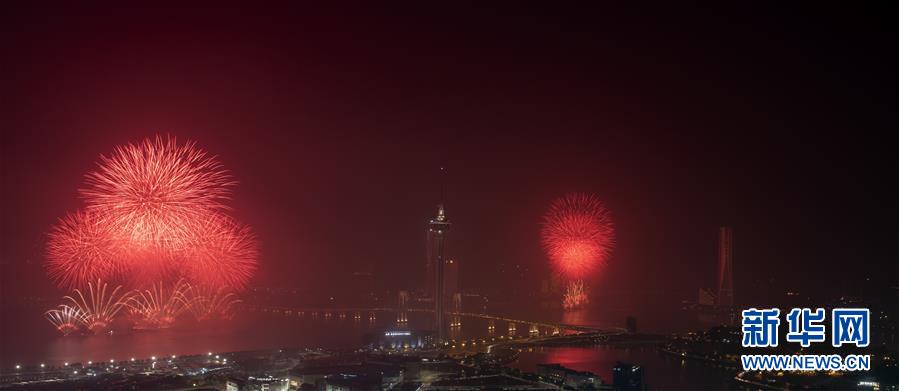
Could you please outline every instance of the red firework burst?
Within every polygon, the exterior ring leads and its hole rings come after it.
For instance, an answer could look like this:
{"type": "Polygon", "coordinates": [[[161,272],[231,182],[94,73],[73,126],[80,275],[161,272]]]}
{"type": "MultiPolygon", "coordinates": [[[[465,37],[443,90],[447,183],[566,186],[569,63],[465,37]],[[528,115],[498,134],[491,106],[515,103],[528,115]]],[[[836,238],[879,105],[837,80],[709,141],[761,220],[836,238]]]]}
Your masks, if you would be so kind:
{"type": "Polygon", "coordinates": [[[164,281],[176,281],[181,278],[193,283],[236,290],[245,287],[256,267],[256,241],[249,228],[238,224],[226,215],[227,207],[224,203],[234,183],[216,160],[190,143],[181,146],[172,138],[156,138],[118,148],[110,157],[101,156],[98,170],[87,175],[85,187],[80,190],[86,204],[86,211],[73,214],[62,220],[51,232],[48,244],[48,273],[59,286],[65,288],[84,288],[88,282],[99,279],[120,282],[132,289],[142,289],[164,281]]]}
{"type": "Polygon", "coordinates": [[[95,287],[94,282],[88,282],[88,295],[86,295],[79,289],[75,289],[72,295],[62,298],[72,303],[71,307],[76,309],[83,317],[85,326],[92,332],[97,333],[104,331],[112,322],[118,312],[125,307],[129,298],[131,293],[118,294],[122,286],[116,286],[108,295],[108,284],[97,279],[95,287]]]}
{"type": "Polygon", "coordinates": [[[82,212],[66,215],[50,232],[47,248],[47,267],[49,276],[55,281],[58,286],[69,289],[83,286],[87,282],[99,279],[110,280],[121,275],[124,270],[123,260],[112,231],[108,225],[103,223],[95,214],[82,212]]]}
{"type": "Polygon", "coordinates": [[[604,205],[598,198],[592,195],[573,193],[554,201],[545,216],[541,233],[543,246],[554,266],[561,274],[570,279],[582,279],[604,265],[614,245],[614,229],[611,217],[604,205]]]}
{"type": "Polygon", "coordinates": [[[238,290],[243,289],[256,268],[257,247],[255,237],[250,228],[239,224],[226,216],[214,215],[198,223],[189,244],[181,255],[184,260],[182,266],[186,276],[196,285],[208,287],[225,288],[232,290],[238,290]]]}
{"type": "Polygon", "coordinates": [[[118,147],[111,156],[101,156],[98,170],[86,175],[86,187],[79,189],[89,211],[95,212],[129,242],[129,247],[136,250],[140,247],[181,246],[180,240],[189,236],[193,221],[204,218],[208,214],[227,209],[223,202],[229,197],[231,187],[235,184],[217,160],[195,147],[193,141],[179,146],[174,138],[164,138],[157,136],[155,140],[147,139],[141,143],[118,147]]]}

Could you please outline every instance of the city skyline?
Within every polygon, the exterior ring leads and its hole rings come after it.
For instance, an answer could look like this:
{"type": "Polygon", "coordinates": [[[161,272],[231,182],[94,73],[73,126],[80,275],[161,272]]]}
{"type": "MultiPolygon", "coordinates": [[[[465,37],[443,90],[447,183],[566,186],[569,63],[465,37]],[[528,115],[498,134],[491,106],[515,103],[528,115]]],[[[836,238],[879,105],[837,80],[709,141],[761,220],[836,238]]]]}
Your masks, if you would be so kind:
{"type": "MultiPolygon", "coordinates": [[[[485,18],[452,35],[456,13],[432,14],[421,8],[394,15],[375,12],[375,20],[395,27],[360,36],[336,31],[327,21],[341,19],[339,10],[322,10],[253,16],[225,8],[219,21],[190,19],[200,11],[186,9],[165,32],[151,24],[166,12],[154,9],[130,19],[104,18],[101,6],[80,22],[66,17],[70,12],[26,10],[11,24],[23,33],[12,45],[20,51],[7,91],[16,93],[2,147],[4,190],[2,248],[4,298],[15,292],[46,295],[54,291],[40,279],[46,230],[62,215],[81,206],[74,192],[99,155],[118,145],[162,133],[193,140],[226,163],[242,183],[233,196],[238,218],[259,230],[261,270],[251,284],[289,286],[291,274],[337,277],[345,267],[374,273],[389,265],[406,268],[421,264],[421,221],[431,215],[439,190],[432,171],[448,166],[449,198],[460,233],[456,250],[461,261],[489,266],[479,271],[462,270],[464,279],[480,289],[494,289],[475,277],[496,276],[516,263],[537,280],[547,272],[535,227],[546,202],[569,191],[592,192],[605,199],[619,223],[619,246],[602,285],[617,293],[642,280],[659,287],[633,307],[672,297],[690,298],[712,278],[717,226],[732,225],[740,238],[735,286],[748,287],[769,279],[771,267],[781,273],[774,285],[814,291],[829,284],[844,284],[844,273],[856,280],[885,277],[869,270],[895,266],[893,217],[889,143],[877,139],[893,130],[885,99],[895,79],[876,22],[854,32],[823,8],[819,19],[786,9],[796,19],[780,20],[757,8],[719,8],[720,17],[702,21],[701,13],[683,20],[696,22],[696,30],[679,29],[676,16],[646,14],[655,23],[631,25],[625,21],[642,19],[636,10],[618,10],[618,21],[598,12],[527,13],[503,19],[501,10],[484,10],[485,18]],[[347,225],[378,232],[354,238],[360,246],[340,246],[347,225]],[[704,271],[675,283],[665,278],[686,268],[704,271]],[[306,19],[303,30],[261,20],[306,19]],[[226,50],[217,50],[218,34],[240,37],[226,50]],[[864,266],[838,274],[828,272],[847,261],[864,266]],[[47,65],[52,57],[65,60],[65,72],[55,72],[47,65]],[[91,39],[108,28],[124,32],[101,40],[91,39]],[[84,26],[64,35],[46,26],[84,26]],[[458,45],[456,40],[479,36],[480,45],[458,45]],[[604,38],[603,30],[618,31],[620,39],[604,38]],[[728,18],[757,24],[724,23],[728,18]],[[146,54],[156,62],[134,61],[146,54]],[[817,279],[799,278],[811,271],[817,279]]],[[[386,285],[399,282],[391,273],[381,273],[386,285]]],[[[498,294],[515,287],[495,287],[498,294]]]]}
{"type": "Polygon", "coordinates": [[[581,391],[714,390],[743,388],[890,389],[898,387],[899,238],[896,178],[897,39],[892,15],[869,4],[602,4],[356,5],[308,4],[21,4],[4,12],[3,108],[0,150],[0,387],[276,390],[425,391],[502,388],[581,391]]]}

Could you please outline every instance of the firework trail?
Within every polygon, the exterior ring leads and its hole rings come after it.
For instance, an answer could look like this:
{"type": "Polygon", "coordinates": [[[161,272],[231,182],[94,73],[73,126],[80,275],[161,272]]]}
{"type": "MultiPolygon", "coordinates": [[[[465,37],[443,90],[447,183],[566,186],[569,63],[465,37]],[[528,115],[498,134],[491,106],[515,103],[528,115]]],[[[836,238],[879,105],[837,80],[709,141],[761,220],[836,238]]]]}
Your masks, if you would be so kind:
{"type": "Polygon", "coordinates": [[[89,295],[86,298],[80,289],[75,289],[73,295],[65,297],[62,299],[70,301],[77,310],[84,315],[84,322],[88,329],[95,333],[101,332],[106,329],[120,310],[125,307],[131,293],[118,294],[123,286],[117,286],[107,296],[107,291],[108,285],[98,280],[96,286],[92,283],[88,283],[88,291],[89,295]]]}
{"type": "Polygon", "coordinates": [[[168,288],[161,282],[154,284],[152,288],[137,292],[128,299],[127,303],[132,314],[140,317],[140,321],[142,328],[168,328],[175,322],[180,315],[190,309],[192,303],[188,296],[191,286],[182,280],[178,280],[172,287],[168,288]]]}
{"type": "Polygon", "coordinates": [[[604,265],[614,245],[614,229],[611,216],[601,201],[593,195],[574,193],[554,201],[544,217],[541,233],[543,247],[557,271],[564,276],[573,280],[583,279],[604,265]]]}
{"type": "Polygon", "coordinates": [[[49,310],[45,314],[48,320],[54,325],[57,330],[66,335],[78,330],[81,326],[86,324],[87,320],[85,314],[75,307],[64,305],[60,305],[58,309],[49,310]]]}

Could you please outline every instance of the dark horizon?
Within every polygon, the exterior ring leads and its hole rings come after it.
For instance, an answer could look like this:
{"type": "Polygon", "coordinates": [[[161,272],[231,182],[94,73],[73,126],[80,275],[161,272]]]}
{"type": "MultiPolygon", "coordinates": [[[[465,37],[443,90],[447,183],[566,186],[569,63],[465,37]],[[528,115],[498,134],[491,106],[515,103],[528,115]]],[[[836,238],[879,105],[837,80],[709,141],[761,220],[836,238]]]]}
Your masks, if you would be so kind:
{"type": "Polygon", "coordinates": [[[593,283],[597,297],[613,297],[621,307],[657,309],[696,296],[697,288],[714,286],[718,226],[733,226],[736,303],[748,303],[768,297],[752,288],[794,289],[815,294],[858,289],[866,277],[881,285],[897,284],[895,146],[896,39],[884,12],[830,8],[780,10],[772,15],[762,8],[643,10],[510,9],[444,10],[422,8],[387,11],[296,8],[287,12],[237,9],[62,9],[20,9],[7,15],[6,91],[11,95],[2,142],[3,219],[0,298],[5,303],[24,296],[61,296],[43,272],[45,236],[57,219],[82,206],[76,191],[101,154],[109,154],[115,146],[165,133],[197,144],[218,158],[237,180],[233,214],[254,228],[261,242],[260,267],[252,286],[303,286],[312,290],[331,289],[351,271],[371,271],[382,286],[397,289],[417,286],[413,277],[424,273],[426,223],[440,202],[439,167],[448,167],[447,212],[453,223],[451,253],[460,263],[462,289],[500,296],[536,284],[551,273],[539,241],[539,222],[552,199],[570,192],[592,192],[605,201],[615,220],[618,244],[603,275],[593,283]],[[516,265],[528,270],[520,281],[500,272],[516,265]]]}

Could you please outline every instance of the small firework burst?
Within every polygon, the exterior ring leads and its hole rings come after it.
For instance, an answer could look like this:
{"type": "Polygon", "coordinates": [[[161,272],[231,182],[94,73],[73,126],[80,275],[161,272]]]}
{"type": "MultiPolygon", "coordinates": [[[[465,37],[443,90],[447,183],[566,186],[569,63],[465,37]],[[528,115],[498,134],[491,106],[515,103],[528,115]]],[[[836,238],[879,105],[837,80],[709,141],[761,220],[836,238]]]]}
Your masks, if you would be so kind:
{"type": "Polygon", "coordinates": [[[586,287],[583,281],[575,281],[568,284],[566,291],[563,297],[563,307],[566,309],[575,309],[580,308],[589,303],[589,299],[586,287]]]}
{"type": "Polygon", "coordinates": [[[73,295],[64,297],[64,300],[68,300],[80,313],[84,315],[84,323],[90,332],[99,333],[105,330],[111,323],[120,310],[125,307],[131,293],[118,293],[123,286],[117,286],[108,293],[108,284],[99,280],[95,283],[88,283],[88,294],[86,297],[80,289],[75,289],[73,295]]]}
{"type": "Polygon", "coordinates": [[[53,309],[46,312],[45,315],[47,318],[55,327],[59,331],[64,335],[68,335],[73,332],[77,331],[81,327],[86,324],[87,320],[85,314],[76,307],[65,305],[60,305],[57,309],[53,309]]]}
{"type": "Polygon", "coordinates": [[[197,320],[226,319],[230,319],[234,313],[234,306],[242,301],[232,292],[228,292],[222,288],[200,288],[191,289],[191,310],[197,320]]]}
{"type": "Polygon", "coordinates": [[[192,287],[183,280],[178,280],[173,286],[167,286],[162,282],[155,284],[149,289],[136,292],[127,301],[130,313],[138,318],[138,323],[141,328],[168,328],[184,313],[190,309],[192,304],[188,294],[192,287]]]}

